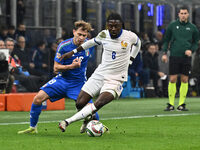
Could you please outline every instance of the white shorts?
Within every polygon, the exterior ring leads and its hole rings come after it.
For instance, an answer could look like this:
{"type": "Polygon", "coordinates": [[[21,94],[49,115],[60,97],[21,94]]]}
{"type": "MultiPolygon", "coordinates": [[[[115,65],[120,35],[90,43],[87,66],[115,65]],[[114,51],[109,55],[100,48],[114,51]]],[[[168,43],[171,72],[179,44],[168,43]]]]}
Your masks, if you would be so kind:
{"type": "Polygon", "coordinates": [[[108,92],[112,94],[115,98],[118,98],[120,96],[123,89],[122,85],[123,83],[123,81],[111,80],[107,80],[103,78],[105,77],[99,76],[91,76],[87,82],[86,82],[82,88],[82,90],[89,94],[89,95],[93,97],[98,95],[104,92],[108,92]]]}

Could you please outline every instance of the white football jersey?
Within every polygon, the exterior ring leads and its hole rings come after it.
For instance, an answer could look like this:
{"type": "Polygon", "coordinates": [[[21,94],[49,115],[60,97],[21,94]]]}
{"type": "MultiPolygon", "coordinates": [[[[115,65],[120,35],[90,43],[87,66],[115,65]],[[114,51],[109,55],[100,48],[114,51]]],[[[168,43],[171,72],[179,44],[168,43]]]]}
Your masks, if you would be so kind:
{"type": "Polygon", "coordinates": [[[112,79],[122,81],[127,81],[128,68],[130,59],[130,53],[132,45],[136,45],[138,40],[138,36],[134,33],[130,31],[124,30],[123,29],[119,37],[115,39],[111,39],[110,35],[108,30],[104,30],[99,33],[95,39],[94,39],[96,43],[104,45],[103,46],[103,50],[102,59],[101,63],[95,71],[93,75],[95,76],[99,76],[99,75],[104,77],[104,79],[112,79]]]}

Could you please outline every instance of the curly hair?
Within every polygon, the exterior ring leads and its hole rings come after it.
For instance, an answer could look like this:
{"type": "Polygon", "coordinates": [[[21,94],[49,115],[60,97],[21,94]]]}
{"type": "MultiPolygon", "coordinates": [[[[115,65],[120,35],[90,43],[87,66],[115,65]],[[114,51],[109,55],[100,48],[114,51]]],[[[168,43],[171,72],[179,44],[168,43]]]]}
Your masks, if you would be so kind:
{"type": "Polygon", "coordinates": [[[109,22],[109,20],[118,20],[122,23],[123,23],[123,19],[121,17],[118,13],[112,12],[108,17],[106,21],[107,22],[109,22]]]}

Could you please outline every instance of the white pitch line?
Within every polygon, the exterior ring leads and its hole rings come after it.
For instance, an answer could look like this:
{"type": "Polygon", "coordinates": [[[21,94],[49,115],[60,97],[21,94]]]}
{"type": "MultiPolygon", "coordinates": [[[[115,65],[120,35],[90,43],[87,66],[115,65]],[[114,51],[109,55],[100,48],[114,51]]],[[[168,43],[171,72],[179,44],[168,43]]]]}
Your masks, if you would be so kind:
{"type": "Polygon", "coordinates": [[[134,116],[120,117],[115,117],[103,119],[101,120],[115,119],[133,119],[142,118],[146,118],[161,117],[170,117],[181,116],[196,115],[200,115],[200,113],[187,113],[183,114],[166,114],[152,115],[148,115],[138,116],[134,116]]]}
{"type": "MultiPolygon", "coordinates": [[[[122,119],[133,119],[142,118],[146,118],[161,117],[168,117],[183,116],[196,115],[200,115],[200,113],[186,113],[182,114],[165,114],[153,115],[133,116],[116,117],[108,118],[104,118],[100,120],[107,120],[122,119]]],[[[19,124],[17,125],[22,124],[28,124],[31,122],[18,122],[16,123],[0,123],[0,125],[12,125],[19,124]]],[[[52,121],[39,121],[39,123],[49,123],[58,122],[61,120],[56,120],[52,121]]]]}

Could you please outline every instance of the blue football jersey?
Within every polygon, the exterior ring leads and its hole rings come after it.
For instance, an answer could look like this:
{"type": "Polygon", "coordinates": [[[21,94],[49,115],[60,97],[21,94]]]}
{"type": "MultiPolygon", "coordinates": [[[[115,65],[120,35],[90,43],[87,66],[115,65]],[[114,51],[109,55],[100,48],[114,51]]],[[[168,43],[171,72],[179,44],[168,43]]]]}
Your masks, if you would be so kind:
{"type": "Polygon", "coordinates": [[[60,61],[60,57],[64,54],[71,51],[77,47],[73,42],[73,38],[70,38],[60,43],[57,49],[57,51],[54,60],[59,63],[64,65],[68,65],[72,64],[73,60],[78,57],[80,60],[81,58],[81,64],[80,68],[77,68],[65,71],[66,72],[59,72],[59,76],[60,74],[61,76],[69,81],[70,80],[81,81],[85,81],[86,79],[86,75],[87,63],[90,56],[94,48],[91,48],[74,54],[71,58],[64,60],[64,59],[60,61]]]}

